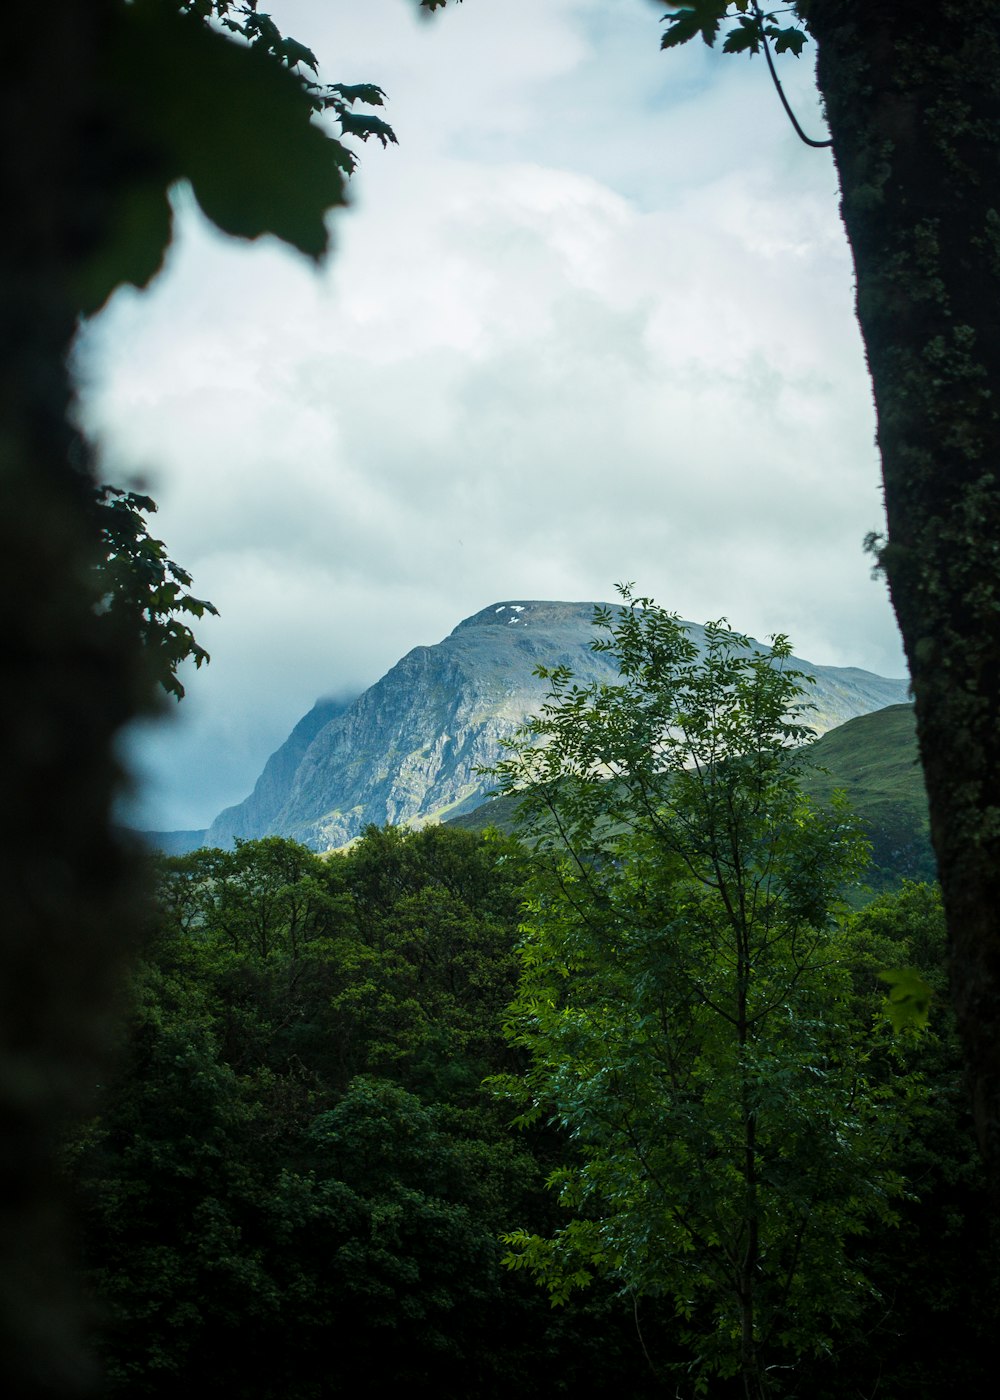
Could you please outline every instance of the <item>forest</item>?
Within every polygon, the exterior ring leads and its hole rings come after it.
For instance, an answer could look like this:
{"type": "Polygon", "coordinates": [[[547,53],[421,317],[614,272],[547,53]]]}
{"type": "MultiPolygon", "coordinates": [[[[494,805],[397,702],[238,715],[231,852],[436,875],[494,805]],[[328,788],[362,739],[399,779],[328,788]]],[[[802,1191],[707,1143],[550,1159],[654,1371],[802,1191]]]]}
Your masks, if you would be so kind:
{"type": "Polygon", "coordinates": [[[617,657],[622,684],[579,687],[565,671],[550,673],[550,700],[501,765],[497,783],[522,795],[519,835],[371,827],[351,848],[324,857],[278,837],[156,861],[156,903],[132,980],[117,1061],[91,1116],[65,1143],[61,1166],[77,1197],[79,1247],[107,1396],[172,1395],[190,1379],[248,1397],[306,1397],[405,1389],[448,1396],[524,1394],[903,1396],[950,1387],[985,1394],[996,1293],[988,1195],[975,1148],[953,1018],[943,995],[943,916],[937,888],[912,883],[849,907],[868,848],[842,798],[814,804],[802,792],[808,697],[780,638],[766,656],[717,625],[704,658],[672,615],[626,592],[621,610],[597,614],[594,644],[617,657]],[[893,1017],[881,973],[915,970],[932,993],[930,1019],[893,1017]]]}

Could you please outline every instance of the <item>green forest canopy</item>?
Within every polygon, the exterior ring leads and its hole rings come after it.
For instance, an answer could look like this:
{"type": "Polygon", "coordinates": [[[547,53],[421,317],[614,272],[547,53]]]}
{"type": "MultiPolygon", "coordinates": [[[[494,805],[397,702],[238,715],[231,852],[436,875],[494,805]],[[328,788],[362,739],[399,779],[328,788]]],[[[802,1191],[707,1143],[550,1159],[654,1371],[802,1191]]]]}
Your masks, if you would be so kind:
{"type": "Polygon", "coordinates": [[[353,848],[324,858],[280,837],[160,861],[157,913],[134,985],[120,1068],[64,1157],[80,1198],[87,1281],[107,1319],[98,1341],[110,1395],[173,1394],[188,1376],[253,1397],[314,1396],[340,1384],[361,1395],[414,1385],[446,1396],[569,1393],[612,1385],[636,1397],[658,1393],[840,1396],[853,1387],[903,1396],[929,1375],[906,1338],[932,1335],[941,1375],[979,1386],[978,1356],[996,1286],[983,1224],[986,1192],[971,1146],[952,1020],[939,1005],[930,1030],[893,1034],[877,974],[884,966],[915,966],[940,995],[943,928],[937,892],[915,884],[851,914],[839,890],[864,864],[864,844],[843,801],[814,806],[801,792],[797,674],[783,669],[785,642],[764,656],[716,625],[703,659],[677,619],[627,594],[621,613],[598,612],[596,643],[618,657],[622,683],[581,687],[557,668],[548,702],[501,768],[501,782],[522,792],[524,840],[433,826],[417,832],[370,828],[353,848]],[[955,1289],[969,1294],[955,1327],[955,1289]]]}
{"type": "MultiPolygon", "coordinates": [[[[83,1264],[102,1325],[95,1338],[109,1396],[173,1395],[193,1376],[215,1390],[286,1400],[343,1390],[373,1396],[406,1386],[450,1397],[572,1394],[606,1388],[633,1397],[691,1393],[718,1368],[714,1310],[703,1280],[684,1310],[651,1274],[639,1290],[590,1257],[591,1282],[557,1309],[524,1272],[503,1267],[502,1233],[553,1239],[588,1207],[571,1184],[593,1161],[590,1137],[573,1131],[574,1113],[517,1044],[532,1037],[524,1013],[548,966],[516,952],[523,882],[546,883],[518,841],[433,827],[417,833],[372,829],[348,852],[325,859],[278,837],[160,861],[158,912],[133,983],[115,1076],[105,1079],[95,1110],[66,1146],[63,1163],[78,1192],[83,1264]],[[512,1097],[535,1103],[528,1126],[511,1129],[512,1097]],[[516,1020],[506,1011],[525,966],[516,1020]]],[[[771,1372],[772,1393],[835,1398],[876,1385],[890,1399],[957,1385],[971,1395],[985,1388],[996,1287],[981,1169],[973,1154],[954,1027],[940,998],[929,1031],[893,1036],[884,1015],[878,968],[913,963],[942,991],[940,901],[931,886],[909,886],[837,921],[829,949],[836,999],[807,992],[838,1067],[831,1083],[820,1074],[806,1115],[819,1114],[850,1060],[883,1118],[863,1130],[884,1144],[877,1171],[892,1189],[868,1211],[859,1198],[837,1268],[819,1269],[783,1340],[772,1339],[764,1355],[793,1369],[771,1372]]],[[[637,940],[617,982],[604,980],[581,946],[573,983],[607,1008],[589,1029],[598,1058],[615,1065],[628,1044],[608,1019],[640,997],[637,940]]],[[[707,1146],[733,1110],[730,1100],[691,1085],[707,1146]]],[[[814,1185],[848,1164],[828,1161],[806,1137],[799,1142],[814,1185]]],[[[792,1219],[804,1186],[778,1173],[766,1187],[792,1219]]],[[[642,1174],[623,1157],[617,1167],[633,1210],[643,1201],[642,1174]]],[[[676,1106],[658,1136],[695,1149],[696,1118],[677,1137],[676,1106]]],[[[641,1097],[650,1128],[667,1108],[662,1090],[641,1097]]],[[[694,1161],[686,1176],[707,1200],[715,1180],[694,1161]]],[[[664,1270],[692,1257],[665,1250],[650,1257],[664,1270]]],[[[707,1393],[735,1394],[723,1367],[707,1393]]],[[[793,1058],[809,1047],[782,1041],[773,1048],[793,1058]]],[[[793,1094],[811,1094],[810,1081],[793,1074],[793,1094]]],[[[842,1198],[823,1232],[845,1218],[842,1198]]],[[[581,1038],[569,1064],[588,1054],[581,1038]]],[[[816,1050],[818,1031],[799,1028],[816,1050]]]]}

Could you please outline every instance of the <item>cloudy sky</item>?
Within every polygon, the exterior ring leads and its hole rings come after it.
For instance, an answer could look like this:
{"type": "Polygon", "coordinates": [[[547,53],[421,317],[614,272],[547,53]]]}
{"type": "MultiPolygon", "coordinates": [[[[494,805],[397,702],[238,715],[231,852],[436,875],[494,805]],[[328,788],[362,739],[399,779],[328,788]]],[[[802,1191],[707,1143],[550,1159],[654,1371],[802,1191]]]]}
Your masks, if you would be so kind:
{"type": "MultiPolygon", "coordinates": [[[[195,629],[213,663],[188,679],[188,697],[170,720],[135,737],[130,748],[144,777],[131,815],[141,826],[197,828],[249,792],[266,758],[318,696],[360,691],[414,645],[436,643],[464,617],[495,601],[532,598],[608,599],[621,579],[696,622],[721,616],[758,637],[785,630],[801,656],[900,676],[905,670],[883,585],[871,581],[860,541],[883,521],[869,384],[853,312],[851,259],[839,220],[832,158],[797,142],[759,61],[723,57],[699,44],[665,55],[658,48],[662,7],[645,0],[467,0],[423,24],[408,0],[271,0],[276,23],[315,50],[328,81],[380,83],[400,146],[364,148],[350,211],[334,218],[335,256],[321,273],[275,242],[240,243],[214,235],[182,188],[177,193],[177,236],[164,271],[149,292],[122,291],[82,335],[79,358],[85,421],[102,445],[106,480],[142,480],[161,505],[154,529],[222,614],[195,629]]],[[[809,51],[783,63],[788,90],[806,127],[822,134],[809,51]]]]}

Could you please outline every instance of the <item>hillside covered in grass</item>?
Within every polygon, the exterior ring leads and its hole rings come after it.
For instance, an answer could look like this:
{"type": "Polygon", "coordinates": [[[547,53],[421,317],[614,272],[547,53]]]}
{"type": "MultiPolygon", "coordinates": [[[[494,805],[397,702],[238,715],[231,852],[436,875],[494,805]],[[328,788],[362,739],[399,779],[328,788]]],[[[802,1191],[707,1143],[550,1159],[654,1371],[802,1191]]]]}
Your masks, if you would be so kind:
{"type": "MultiPolygon", "coordinates": [[[[902,880],[933,881],[937,875],[930,840],[926,795],[917,753],[913,706],[900,703],[854,718],[822,735],[810,746],[810,762],[803,775],[803,788],[816,800],[828,800],[835,790],[842,790],[863,823],[872,847],[872,861],[865,881],[877,891],[898,886],[902,880]]],[[[450,824],[466,830],[477,831],[492,827],[509,834],[515,830],[517,798],[505,796],[491,799],[471,812],[454,818],[450,824]]]]}

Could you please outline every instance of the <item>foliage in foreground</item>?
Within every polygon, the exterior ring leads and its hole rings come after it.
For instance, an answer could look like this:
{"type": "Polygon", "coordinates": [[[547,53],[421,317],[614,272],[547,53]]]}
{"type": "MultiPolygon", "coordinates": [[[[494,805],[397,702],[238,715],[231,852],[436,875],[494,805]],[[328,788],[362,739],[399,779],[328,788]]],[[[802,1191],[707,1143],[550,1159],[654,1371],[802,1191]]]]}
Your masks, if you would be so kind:
{"type": "Polygon", "coordinates": [[[136,491],[106,485],[93,489],[93,509],[102,547],[95,563],[95,592],[99,614],[131,639],[141,652],[147,678],[179,701],[186,692],[177,672],[184,661],[192,660],[197,669],[210,660],[208,652],[198,642],[184,618],[219,614],[213,603],[188,593],[192,580],[188,571],[167,556],[166,545],[149,534],[146,517],[158,510],[155,501],[136,491]]]}
{"type": "Polygon", "coordinates": [[[768,655],[719,624],[708,626],[704,655],[675,617],[624,589],[621,611],[597,609],[595,647],[617,657],[621,683],[578,686],[564,667],[549,673],[551,696],[498,770],[503,790],[524,792],[524,819],[537,841],[521,952],[522,972],[508,1034],[531,1058],[527,1075],[504,1081],[527,1123],[551,1117],[569,1133],[577,1153],[548,1178],[572,1218],[552,1235],[511,1231],[509,1264],[535,1273],[557,1303],[597,1275],[673,1311],[687,1373],[700,1393],[716,1378],[739,1377],[747,1397],[793,1392],[810,1361],[828,1361],[881,1295],[854,1242],[895,1222],[904,1186],[897,1153],[921,1098],[920,1080],[902,1076],[892,1055],[873,1073],[871,1034],[855,1003],[849,944],[838,924],[841,890],[866,864],[865,844],[842,802],[811,805],[801,787],[804,678],[788,668],[788,640],[777,637],[768,655]]]}

